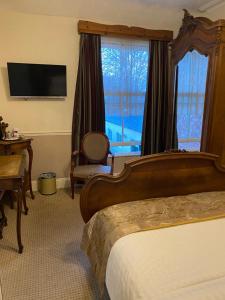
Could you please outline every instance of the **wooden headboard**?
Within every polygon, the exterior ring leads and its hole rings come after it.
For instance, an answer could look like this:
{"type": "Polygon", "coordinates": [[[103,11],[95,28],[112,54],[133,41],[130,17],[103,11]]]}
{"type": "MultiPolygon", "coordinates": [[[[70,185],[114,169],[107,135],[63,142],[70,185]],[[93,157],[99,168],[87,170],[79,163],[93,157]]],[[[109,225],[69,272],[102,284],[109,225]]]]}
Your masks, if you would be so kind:
{"type": "Polygon", "coordinates": [[[225,190],[225,168],[219,165],[219,156],[201,152],[193,152],[191,153],[165,153],[154,155],[145,156],[141,158],[125,164],[125,168],[118,176],[102,175],[97,175],[88,181],[81,193],[80,202],[81,215],[86,223],[97,211],[112,205],[125,202],[158,197],[164,197],[219,190],[225,190]]]}

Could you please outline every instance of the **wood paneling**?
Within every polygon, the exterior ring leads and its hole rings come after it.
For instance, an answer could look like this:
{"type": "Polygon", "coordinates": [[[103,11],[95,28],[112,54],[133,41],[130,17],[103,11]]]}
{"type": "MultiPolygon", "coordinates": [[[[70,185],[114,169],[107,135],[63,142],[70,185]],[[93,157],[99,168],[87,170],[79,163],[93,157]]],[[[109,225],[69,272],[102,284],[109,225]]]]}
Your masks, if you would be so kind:
{"type": "Polygon", "coordinates": [[[137,27],[130,27],[123,25],[109,25],[103,24],[87,21],[80,20],[78,23],[78,33],[88,33],[95,34],[112,36],[125,37],[132,37],[145,39],[152,40],[158,40],[171,41],[173,38],[173,32],[168,30],[154,30],[137,27]]]}

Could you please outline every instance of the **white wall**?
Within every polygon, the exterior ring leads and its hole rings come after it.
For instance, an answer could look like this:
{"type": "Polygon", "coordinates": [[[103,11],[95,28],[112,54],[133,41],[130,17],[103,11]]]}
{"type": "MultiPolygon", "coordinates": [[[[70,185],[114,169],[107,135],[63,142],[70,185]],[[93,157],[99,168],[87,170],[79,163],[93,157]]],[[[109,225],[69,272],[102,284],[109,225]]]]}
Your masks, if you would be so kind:
{"type": "Polygon", "coordinates": [[[22,133],[29,133],[34,139],[33,145],[34,149],[33,179],[37,177],[39,173],[49,171],[56,170],[59,177],[67,177],[68,175],[70,160],[70,140],[72,116],[74,101],[74,94],[79,51],[79,36],[77,33],[77,23],[78,19],[82,19],[111,24],[123,24],[133,26],[139,26],[156,29],[168,29],[177,31],[181,23],[183,15],[182,11],[167,9],[161,9],[155,6],[150,7],[146,4],[141,6],[136,0],[130,0],[120,1],[116,4],[112,1],[101,1],[95,6],[95,1],[90,1],[89,7],[86,0],[82,7],[79,0],[76,12],[76,18],[72,17],[51,16],[17,12],[13,11],[1,10],[1,2],[0,5],[0,115],[10,124],[10,128],[16,127],[20,129],[22,133]],[[64,101],[40,100],[27,101],[10,98],[7,73],[7,62],[20,62],[54,64],[62,64],[67,65],[67,78],[68,96],[64,101]],[[61,147],[60,151],[55,151],[55,147],[61,147]],[[45,138],[47,133],[50,138],[45,138]],[[67,135],[66,139],[62,134],[63,134],[67,135]]]}
{"type": "Polygon", "coordinates": [[[71,18],[56,17],[0,12],[0,36],[1,38],[0,49],[0,115],[13,127],[18,127],[23,132],[41,132],[68,131],[71,127],[71,114],[73,107],[73,103],[78,53],[79,37],[76,33],[76,21],[71,18]],[[68,97],[63,101],[55,101],[51,100],[47,101],[40,100],[32,101],[17,100],[10,98],[9,93],[7,70],[7,62],[26,62],[33,63],[62,64],[67,65],[68,97]]]}
{"type": "MultiPolygon", "coordinates": [[[[23,132],[30,132],[35,133],[40,132],[67,132],[71,130],[71,122],[77,66],[79,42],[79,36],[77,33],[77,19],[69,17],[60,17],[28,14],[6,11],[0,11],[0,36],[1,40],[0,47],[0,114],[10,123],[11,127],[18,127],[23,132]],[[63,101],[46,101],[40,100],[32,101],[16,100],[9,97],[9,91],[7,73],[7,62],[21,62],[55,64],[63,64],[67,65],[68,97],[63,101]]],[[[100,10],[93,11],[93,15],[88,11],[89,19],[96,21],[104,16],[105,22],[109,19],[108,23],[119,22],[120,24],[137,25],[151,28],[168,29],[176,29],[180,23],[182,18],[181,12],[166,9],[160,11],[156,6],[155,11],[142,8],[135,3],[125,8],[122,4],[122,10],[117,11],[117,8],[105,6],[100,10]],[[134,9],[138,10],[134,19],[134,9]],[[107,13],[105,16],[104,13],[104,8],[107,13]],[[93,17],[96,15],[97,20],[93,17]]]]}

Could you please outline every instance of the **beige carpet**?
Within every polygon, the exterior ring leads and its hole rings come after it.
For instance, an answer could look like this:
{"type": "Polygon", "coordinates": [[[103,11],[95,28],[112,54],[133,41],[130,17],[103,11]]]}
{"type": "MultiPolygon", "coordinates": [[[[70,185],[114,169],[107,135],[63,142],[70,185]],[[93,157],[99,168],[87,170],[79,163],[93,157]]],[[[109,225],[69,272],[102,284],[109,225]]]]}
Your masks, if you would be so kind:
{"type": "Polygon", "coordinates": [[[6,207],[6,214],[8,218],[8,225],[4,230],[3,234],[4,238],[0,242],[0,280],[3,300],[50,300],[97,299],[97,292],[94,279],[90,269],[89,261],[80,249],[80,243],[83,225],[79,210],[79,195],[73,201],[67,191],[59,190],[56,195],[48,196],[37,194],[35,200],[28,199],[29,212],[28,216],[22,215],[22,238],[24,246],[24,253],[21,255],[16,252],[17,247],[16,236],[16,210],[11,210],[6,207]]]}

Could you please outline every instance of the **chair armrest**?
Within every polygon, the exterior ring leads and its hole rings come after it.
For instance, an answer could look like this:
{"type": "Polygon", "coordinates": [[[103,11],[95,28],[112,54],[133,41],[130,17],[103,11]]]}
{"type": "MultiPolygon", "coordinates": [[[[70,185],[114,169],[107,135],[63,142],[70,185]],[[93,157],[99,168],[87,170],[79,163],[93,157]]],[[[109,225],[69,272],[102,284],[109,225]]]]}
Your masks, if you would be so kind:
{"type": "Polygon", "coordinates": [[[82,153],[80,151],[76,150],[72,152],[71,157],[71,174],[73,174],[73,171],[76,166],[76,158],[82,153]]]}

